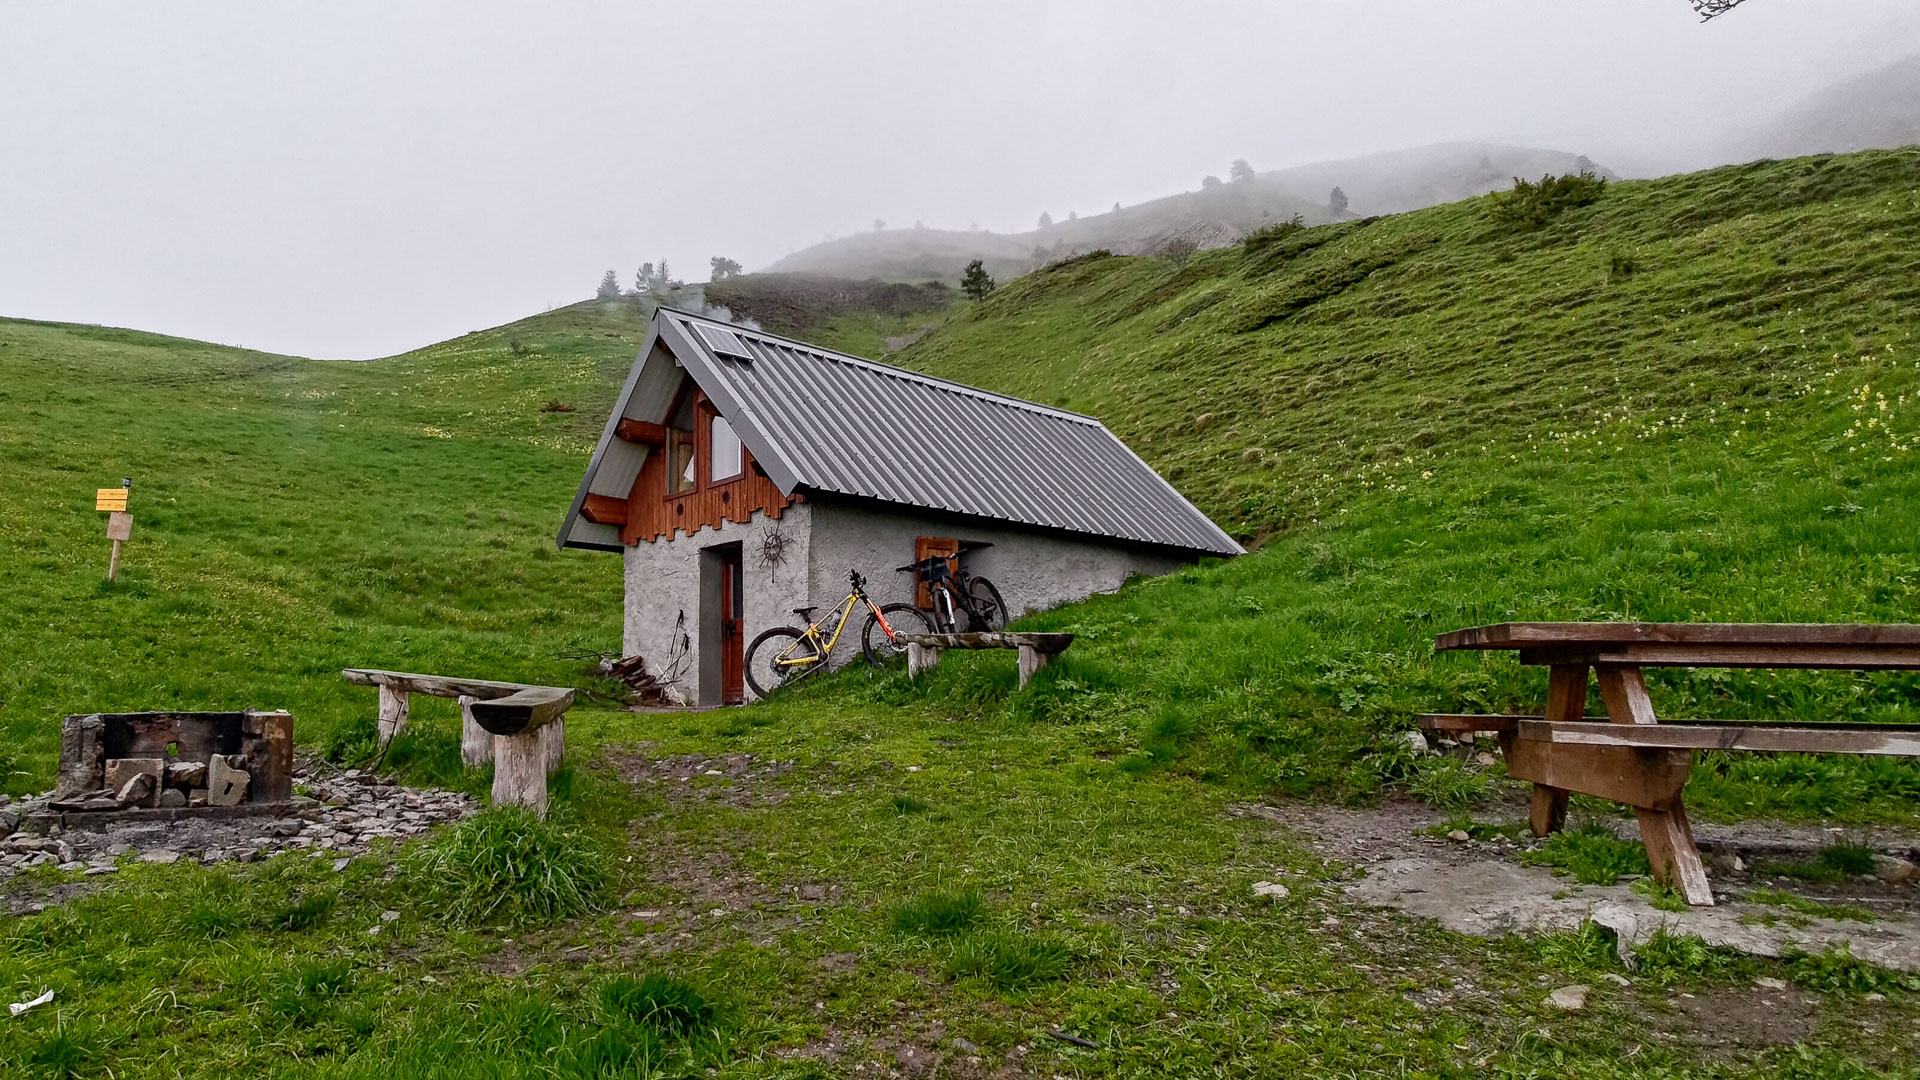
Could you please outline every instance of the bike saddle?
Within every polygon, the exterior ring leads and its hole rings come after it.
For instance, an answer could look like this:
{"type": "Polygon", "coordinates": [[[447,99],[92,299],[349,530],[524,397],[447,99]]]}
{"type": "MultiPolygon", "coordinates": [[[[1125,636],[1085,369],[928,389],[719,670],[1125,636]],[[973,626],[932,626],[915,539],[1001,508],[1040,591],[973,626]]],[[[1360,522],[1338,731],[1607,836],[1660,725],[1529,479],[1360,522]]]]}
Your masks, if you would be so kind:
{"type": "Polygon", "coordinates": [[[810,623],[812,622],[812,613],[817,609],[817,605],[810,606],[792,608],[793,614],[810,623]]]}

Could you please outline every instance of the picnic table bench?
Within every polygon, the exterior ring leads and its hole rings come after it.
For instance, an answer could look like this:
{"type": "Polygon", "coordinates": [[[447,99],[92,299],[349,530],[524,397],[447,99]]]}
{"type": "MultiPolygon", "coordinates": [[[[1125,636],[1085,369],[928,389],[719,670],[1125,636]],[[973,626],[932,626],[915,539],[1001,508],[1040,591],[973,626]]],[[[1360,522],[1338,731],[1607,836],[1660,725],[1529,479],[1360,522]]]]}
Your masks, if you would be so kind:
{"type": "Polygon", "coordinates": [[[1920,625],[1565,623],[1509,623],[1456,630],[1436,637],[1435,650],[1514,650],[1523,664],[1550,668],[1548,701],[1544,716],[1425,715],[1421,727],[1444,732],[1492,732],[1500,738],[1509,776],[1534,783],[1529,825],[1541,837],[1563,826],[1570,791],[1621,802],[1634,809],[1656,879],[1678,891],[1690,905],[1711,906],[1714,899],[1690,829],[1682,796],[1695,749],[1920,756],[1920,726],[1873,724],[1796,725],[1737,721],[1660,721],[1653,710],[1642,669],[1646,667],[1715,667],[1880,670],[1920,670],[1920,625]],[[1590,672],[1598,684],[1607,715],[1597,719],[1584,716],[1590,672]]]}
{"type": "Polygon", "coordinates": [[[916,676],[935,667],[944,649],[1018,649],[1019,687],[1026,687],[1033,675],[1072,644],[1075,635],[1067,633],[1019,633],[1001,632],[903,635],[908,644],[908,667],[910,676],[916,676]]]}
{"type": "Polygon", "coordinates": [[[461,759],[469,769],[494,761],[493,804],[528,806],[544,817],[547,807],[546,779],[558,768],[564,756],[565,714],[574,702],[575,690],[567,688],[370,669],[347,669],[341,673],[349,683],[379,688],[377,729],[382,747],[407,729],[410,694],[419,693],[457,699],[462,713],[461,759]]]}

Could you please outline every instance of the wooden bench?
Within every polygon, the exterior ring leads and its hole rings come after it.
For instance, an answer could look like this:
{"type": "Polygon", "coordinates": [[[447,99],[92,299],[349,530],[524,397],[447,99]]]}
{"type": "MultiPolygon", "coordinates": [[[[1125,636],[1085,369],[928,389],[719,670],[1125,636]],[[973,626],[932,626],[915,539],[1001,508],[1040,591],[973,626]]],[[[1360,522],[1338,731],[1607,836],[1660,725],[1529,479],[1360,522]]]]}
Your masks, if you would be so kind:
{"type": "Polygon", "coordinates": [[[1072,644],[1075,635],[1064,633],[1032,633],[988,632],[980,633],[904,635],[908,645],[908,667],[910,676],[916,676],[935,667],[944,649],[1018,649],[1019,687],[1025,688],[1033,676],[1072,644]]]}
{"type": "Polygon", "coordinates": [[[408,727],[409,694],[420,693],[457,699],[462,713],[461,756],[466,767],[477,768],[492,760],[495,766],[491,801],[496,805],[523,805],[544,816],[547,809],[546,779],[558,768],[564,756],[565,714],[576,698],[574,689],[495,681],[456,678],[372,669],[344,669],[341,674],[350,683],[379,688],[377,729],[383,747],[408,727]]]}
{"type": "Polygon", "coordinates": [[[1521,663],[1550,668],[1547,710],[1544,716],[1425,715],[1419,721],[1426,730],[1455,733],[1491,732],[1500,738],[1509,776],[1535,784],[1529,824],[1542,837],[1563,825],[1570,791],[1622,802],[1634,809],[1655,876],[1695,905],[1712,905],[1712,893],[1690,829],[1682,796],[1695,749],[1920,756],[1920,727],[1904,725],[1790,724],[1729,721],[1661,721],[1655,715],[1642,669],[1648,666],[1920,670],[1920,625],[1517,623],[1464,629],[1436,637],[1435,650],[1517,650],[1521,663]],[[1596,680],[1608,715],[1595,719],[1584,715],[1590,675],[1596,680]]]}

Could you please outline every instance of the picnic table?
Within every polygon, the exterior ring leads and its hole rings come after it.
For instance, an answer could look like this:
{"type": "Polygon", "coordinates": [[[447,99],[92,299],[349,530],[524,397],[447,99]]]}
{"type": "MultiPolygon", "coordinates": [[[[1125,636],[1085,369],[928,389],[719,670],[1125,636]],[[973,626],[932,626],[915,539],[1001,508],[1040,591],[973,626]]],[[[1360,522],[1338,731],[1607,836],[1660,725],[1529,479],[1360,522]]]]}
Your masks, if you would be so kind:
{"type": "Polygon", "coordinates": [[[1625,803],[1634,809],[1655,877],[1698,907],[1714,903],[1704,866],[1692,837],[1682,794],[1695,749],[1920,756],[1920,727],[1882,724],[1791,725],[1775,722],[1723,721],[1661,722],[1654,712],[1643,673],[1645,667],[1788,668],[1871,670],[1920,670],[1920,625],[1587,623],[1508,623],[1457,630],[1436,637],[1435,650],[1514,650],[1523,664],[1550,668],[1547,708],[1543,716],[1480,716],[1432,714],[1420,718],[1428,730],[1459,732],[1491,731],[1500,737],[1509,775],[1534,783],[1530,820],[1532,831],[1542,837],[1563,826],[1570,791],[1625,803]],[[1585,717],[1590,672],[1598,683],[1607,716],[1585,717]]]}

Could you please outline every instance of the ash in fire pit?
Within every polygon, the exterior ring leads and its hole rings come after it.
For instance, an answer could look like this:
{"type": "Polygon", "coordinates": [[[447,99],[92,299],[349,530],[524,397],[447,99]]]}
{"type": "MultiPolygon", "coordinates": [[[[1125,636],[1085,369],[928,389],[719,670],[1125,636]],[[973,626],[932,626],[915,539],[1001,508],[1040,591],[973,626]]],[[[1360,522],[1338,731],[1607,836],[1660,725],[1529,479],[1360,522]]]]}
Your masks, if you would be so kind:
{"type": "Polygon", "coordinates": [[[258,804],[285,804],[292,795],[292,717],[286,712],[161,712],[71,715],[63,723],[58,781],[49,809],[69,813],[112,812],[135,810],[196,812],[258,804]]]}

